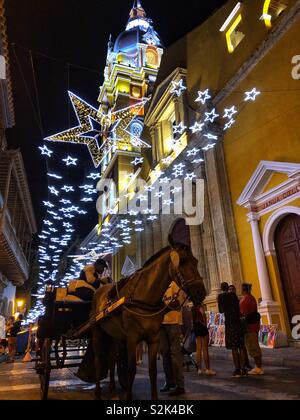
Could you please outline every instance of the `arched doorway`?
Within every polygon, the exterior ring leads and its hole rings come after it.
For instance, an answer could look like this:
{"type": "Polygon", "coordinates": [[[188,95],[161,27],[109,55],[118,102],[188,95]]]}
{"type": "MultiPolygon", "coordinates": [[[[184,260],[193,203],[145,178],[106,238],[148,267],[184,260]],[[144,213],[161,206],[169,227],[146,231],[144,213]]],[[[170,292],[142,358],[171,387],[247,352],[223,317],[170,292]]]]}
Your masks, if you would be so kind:
{"type": "Polygon", "coordinates": [[[284,218],[278,225],[275,234],[275,246],[278,258],[279,267],[281,275],[287,308],[291,319],[295,315],[300,315],[300,215],[292,214],[284,218]]]}
{"type": "Polygon", "coordinates": [[[173,239],[176,243],[181,243],[187,245],[191,248],[191,242],[190,229],[188,225],[186,225],[186,223],[184,219],[179,219],[175,224],[171,232],[171,235],[173,239]]]}

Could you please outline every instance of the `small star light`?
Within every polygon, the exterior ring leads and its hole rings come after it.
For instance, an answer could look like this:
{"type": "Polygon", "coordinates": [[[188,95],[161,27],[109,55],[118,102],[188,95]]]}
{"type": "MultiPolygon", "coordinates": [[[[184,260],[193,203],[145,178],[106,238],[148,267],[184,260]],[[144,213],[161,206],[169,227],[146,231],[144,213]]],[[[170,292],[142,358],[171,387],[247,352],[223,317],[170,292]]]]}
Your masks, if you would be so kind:
{"type": "Polygon", "coordinates": [[[135,158],[134,161],[131,162],[131,164],[134,164],[132,165],[137,166],[143,163],[144,162],[144,158],[135,158]]]}
{"type": "Polygon", "coordinates": [[[231,126],[236,122],[233,118],[225,125],[224,130],[225,131],[231,128],[231,126]]]}
{"type": "Polygon", "coordinates": [[[169,199],[171,200],[164,200],[163,205],[166,206],[172,206],[170,205],[174,204],[173,200],[169,199]]]}
{"type": "Polygon", "coordinates": [[[208,151],[212,149],[216,146],[216,143],[212,144],[210,144],[202,148],[203,151],[208,151]]]}
{"type": "Polygon", "coordinates": [[[172,163],[173,159],[171,156],[167,156],[169,157],[162,159],[162,163],[168,165],[171,163],[172,163]]]}
{"type": "Polygon", "coordinates": [[[65,162],[66,166],[77,166],[77,163],[78,159],[73,158],[69,156],[67,157],[69,158],[63,159],[63,162],[65,162]]]}
{"type": "Polygon", "coordinates": [[[183,133],[187,128],[183,123],[182,121],[179,125],[175,125],[173,126],[173,130],[174,134],[178,134],[182,135],[183,133]]]}
{"type": "Polygon", "coordinates": [[[86,197],[82,199],[81,198],[81,202],[85,202],[86,203],[95,201],[91,198],[88,198],[86,197]]]}
{"type": "Polygon", "coordinates": [[[253,101],[253,103],[256,99],[258,95],[259,96],[261,93],[259,90],[258,92],[256,88],[255,88],[253,89],[251,90],[253,91],[245,92],[246,97],[245,99],[246,103],[248,101],[253,101]]]}
{"type": "Polygon", "coordinates": [[[158,198],[162,198],[165,194],[163,192],[159,192],[155,194],[155,197],[158,198]]]}
{"type": "Polygon", "coordinates": [[[187,152],[187,157],[193,157],[197,155],[200,151],[200,149],[197,149],[195,148],[187,152]]]}
{"type": "Polygon", "coordinates": [[[218,138],[218,137],[209,133],[207,134],[205,134],[204,137],[205,137],[209,140],[216,140],[217,142],[218,138]]]}
{"type": "Polygon", "coordinates": [[[41,151],[42,155],[43,155],[47,156],[51,158],[53,153],[53,151],[51,151],[51,150],[46,147],[48,146],[42,146],[44,147],[39,147],[39,148],[41,151]]]}
{"type": "Polygon", "coordinates": [[[63,191],[67,192],[65,193],[74,192],[74,188],[71,186],[65,186],[62,188],[62,192],[63,191]]]}
{"type": "Polygon", "coordinates": [[[44,223],[45,225],[52,226],[53,224],[53,223],[47,220],[45,220],[44,223]]]}
{"type": "Polygon", "coordinates": [[[194,126],[191,126],[190,129],[191,130],[193,134],[200,132],[202,132],[205,125],[206,124],[202,123],[195,122],[194,126]]]}
{"type": "Polygon", "coordinates": [[[166,184],[170,182],[172,180],[170,178],[166,177],[159,180],[160,185],[161,184],[166,184]]]}
{"type": "Polygon", "coordinates": [[[63,227],[65,227],[69,229],[73,227],[70,223],[63,223],[63,227]]]}
{"type": "Polygon", "coordinates": [[[204,105],[210,98],[211,100],[211,95],[209,93],[209,89],[208,89],[204,91],[198,91],[198,98],[194,101],[196,102],[200,102],[204,105]]]}
{"type": "Polygon", "coordinates": [[[234,115],[237,114],[238,111],[237,111],[235,106],[233,106],[233,107],[229,109],[225,109],[224,112],[225,112],[223,118],[228,118],[230,121],[234,115]]]}
{"type": "Polygon", "coordinates": [[[179,98],[187,88],[184,84],[184,82],[182,78],[179,82],[172,81],[172,87],[170,92],[173,94],[176,94],[179,98]]]}
{"type": "Polygon", "coordinates": [[[200,158],[198,159],[196,159],[191,162],[194,164],[199,164],[204,162],[204,159],[200,158]]]}
{"type": "Polygon", "coordinates": [[[47,174],[47,175],[52,178],[54,178],[60,180],[62,179],[62,177],[58,175],[50,173],[47,174]]]}
{"type": "Polygon", "coordinates": [[[194,172],[192,173],[190,173],[186,174],[185,180],[187,180],[191,181],[196,178],[197,178],[197,177],[194,172]]]}
{"type": "Polygon", "coordinates": [[[148,200],[147,196],[141,195],[139,195],[138,198],[138,200],[142,201],[140,202],[144,202],[148,201],[148,200]]]}
{"type": "Polygon", "coordinates": [[[72,204],[70,200],[68,200],[62,199],[64,200],[60,200],[60,203],[65,204],[63,205],[72,204]]]}
{"type": "Polygon", "coordinates": [[[177,170],[181,170],[185,168],[186,166],[182,163],[179,164],[174,166],[174,169],[177,170]]]}
{"type": "Polygon", "coordinates": [[[96,173],[91,173],[87,178],[87,179],[91,179],[95,181],[95,180],[100,179],[101,179],[101,175],[96,173]]]}
{"type": "Polygon", "coordinates": [[[55,187],[48,187],[50,191],[50,193],[56,196],[60,195],[59,194],[59,191],[56,190],[55,187]]]}
{"type": "Polygon", "coordinates": [[[159,218],[158,217],[154,215],[155,216],[150,216],[150,217],[146,219],[149,221],[155,221],[159,218]]]}
{"type": "Polygon", "coordinates": [[[52,203],[48,202],[44,202],[46,201],[43,202],[46,207],[50,208],[54,208],[55,207],[52,203]]]}
{"type": "Polygon", "coordinates": [[[173,176],[176,178],[180,178],[178,177],[183,176],[183,170],[175,170],[173,173],[173,176]]]}
{"type": "Polygon", "coordinates": [[[205,115],[206,116],[205,121],[206,122],[210,121],[211,123],[215,123],[214,122],[219,116],[220,115],[216,113],[216,109],[214,108],[210,113],[206,112],[205,115]]]}

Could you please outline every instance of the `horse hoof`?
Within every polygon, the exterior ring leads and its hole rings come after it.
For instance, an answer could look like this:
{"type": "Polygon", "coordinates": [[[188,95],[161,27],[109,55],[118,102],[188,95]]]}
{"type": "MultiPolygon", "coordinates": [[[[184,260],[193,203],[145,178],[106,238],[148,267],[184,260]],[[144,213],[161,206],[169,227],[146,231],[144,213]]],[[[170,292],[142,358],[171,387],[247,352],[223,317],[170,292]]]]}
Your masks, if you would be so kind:
{"type": "Polygon", "coordinates": [[[97,401],[101,401],[102,400],[102,396],[100,392],[95,392],[95,398],[97,401]]]}

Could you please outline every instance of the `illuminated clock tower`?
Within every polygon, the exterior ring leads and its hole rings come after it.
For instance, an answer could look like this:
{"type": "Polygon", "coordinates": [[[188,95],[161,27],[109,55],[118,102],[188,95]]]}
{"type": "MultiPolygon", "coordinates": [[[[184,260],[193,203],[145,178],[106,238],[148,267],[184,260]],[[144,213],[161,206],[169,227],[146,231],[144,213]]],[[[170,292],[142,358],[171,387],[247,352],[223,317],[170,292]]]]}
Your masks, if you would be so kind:
{"type": "MultiPolygon", "coordinates": [[[[163,48],[160,38],[154,29],[152,20],[148,18],[140,0],[135,0],[125,31],[120,34],[113,43],[111,36],[108,45],[107,61],[104,73],[105,80],[100,89],[98,118],[101,122],[104,138],[106,134],[111,146],[109,151],[105,156],[101,164],[101,171],[102,179],[113,179],[117,186],[119,195],[126,190],[129,181],[139,169],[133,162],[139,162],[143,148],[150,146],[141,139],[143,130],[145,107],[151,96],[158,73],[163,53],[163,48]]],[[[104,211],[103,223],[106,212],[104,211]]]]}

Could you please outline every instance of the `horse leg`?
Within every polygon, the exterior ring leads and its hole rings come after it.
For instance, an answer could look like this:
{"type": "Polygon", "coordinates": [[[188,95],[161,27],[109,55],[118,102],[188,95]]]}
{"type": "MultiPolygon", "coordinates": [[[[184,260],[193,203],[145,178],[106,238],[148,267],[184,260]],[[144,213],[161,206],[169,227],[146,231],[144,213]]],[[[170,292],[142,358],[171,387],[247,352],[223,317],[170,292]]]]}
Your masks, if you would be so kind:
{"type": "Polygon", "coordinates": [[[148,342],[148,347],[149,347],[148,351],[149,359],[149,373],[151,384],[151,399],[155,401],[156,400],[158,400],[157,378],[157,356],[158,354],[160,341],[159,340],[159,335],[153,339],[148,342]]]}
{"type": "Polygon", "coordinates": [[[138,342],[138,338],[133,336],[129,337],[128,337],[127,341],[128,357],[128,380],[127,395],[127,399],[128,401],[132,401],[133,397],[133,395],[132,391],[137,369],[136,366],[136,350],[138,342]]]}
{"type": "Polygon", "coordinates": [[[96,385],[95,396],[97,400],[101,400],[101,355],[101,332],[99,328],[95,327],[93,333],[93,339],[92,337],[93,343],[94,355],[95,359],[96,379],[96,385]]]}

